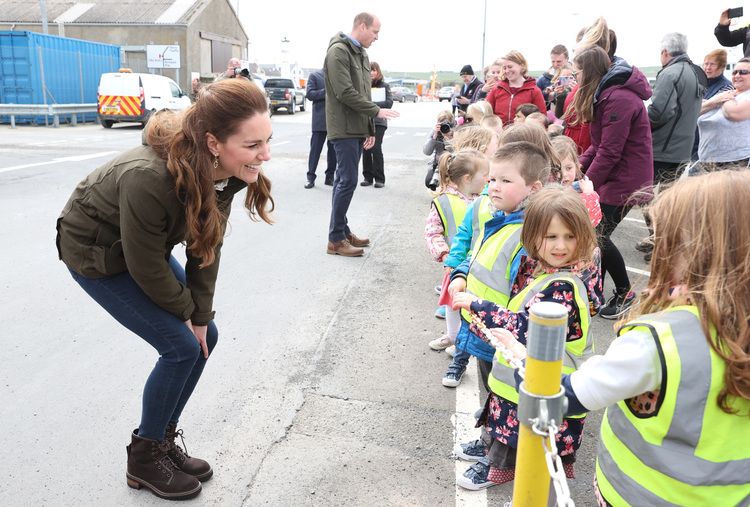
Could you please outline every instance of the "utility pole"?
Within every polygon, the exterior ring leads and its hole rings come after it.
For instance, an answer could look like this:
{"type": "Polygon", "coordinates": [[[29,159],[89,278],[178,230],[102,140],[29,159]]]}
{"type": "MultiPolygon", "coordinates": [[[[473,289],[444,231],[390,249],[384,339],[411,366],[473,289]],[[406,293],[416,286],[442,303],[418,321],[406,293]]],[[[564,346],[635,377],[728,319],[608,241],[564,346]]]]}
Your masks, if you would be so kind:
{"type": "Polygon", "coordinates": [[[486,15],[487,7],[487,0],[484,0],[484,9],[483,24],[482,45],[481,68],[483,71],[485,64],[485,50],[486,28],[486,23],[487,13],[486,15]]]}
{"type": "Polygon", "coordinates": [[[48,34],[48,24],[46,4],[46,0],[39,0],[40,8],[40,12],[42,24],[43,32],[44,34],[48,34]]]}

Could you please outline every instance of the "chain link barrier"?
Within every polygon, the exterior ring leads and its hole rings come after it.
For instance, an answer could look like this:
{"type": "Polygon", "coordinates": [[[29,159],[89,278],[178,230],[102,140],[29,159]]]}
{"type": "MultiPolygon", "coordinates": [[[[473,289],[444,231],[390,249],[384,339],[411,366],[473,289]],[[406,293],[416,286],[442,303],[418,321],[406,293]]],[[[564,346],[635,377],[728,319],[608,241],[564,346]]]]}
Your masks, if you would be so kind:
{"type": "Polygon", "coordinates": [[[487,339],[489,343],[499,351],[511,367],[518,370],[519,375],[522,379],[525,378],[525,367],[522,361],[515,356],[512,351],[505,347],[503,343],[496,339],[489,329],[486,326],[481,318],[475,312],[470,312],[472,320],[472,323],[481,334],[487,339]]]}

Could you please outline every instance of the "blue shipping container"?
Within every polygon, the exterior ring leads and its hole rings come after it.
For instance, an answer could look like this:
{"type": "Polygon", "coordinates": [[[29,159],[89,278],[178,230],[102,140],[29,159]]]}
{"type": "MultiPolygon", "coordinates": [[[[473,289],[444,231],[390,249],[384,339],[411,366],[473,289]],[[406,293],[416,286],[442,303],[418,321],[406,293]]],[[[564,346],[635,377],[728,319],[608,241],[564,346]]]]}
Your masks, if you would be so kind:
{"type": "MultiPolygon", "coordinates": [[[[117,71],[120,65],[120,46],[49,35],[27,31],[0,31],[0,104],[65,104],[96,103],[99,78],[102,73],[117,71]]],[[[16,122],[45,122],[45,117],[16,117],[16,122]]],[[[97,113],[87,113],[83,121],[94,121],[97,113]]],[[[10,118],[4,117],[0,121],[7,124],[10,118]]]]}

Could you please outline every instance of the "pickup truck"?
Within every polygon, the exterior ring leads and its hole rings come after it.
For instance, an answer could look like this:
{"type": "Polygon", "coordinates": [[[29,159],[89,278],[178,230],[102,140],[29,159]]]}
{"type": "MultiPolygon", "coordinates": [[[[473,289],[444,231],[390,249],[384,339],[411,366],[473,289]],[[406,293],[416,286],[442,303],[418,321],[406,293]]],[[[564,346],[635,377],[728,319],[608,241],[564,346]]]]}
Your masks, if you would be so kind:
{"type": "Polygon", "coordinates": [[[271,113],[275,112],[280,108],[285,108],[288,114],[293,115],[298,105],[301,111],[305,111],[305,94],[304,89],[300,88],[294,80],[287,78],[268,78],[264,85],[270,101],[271,113]]]}

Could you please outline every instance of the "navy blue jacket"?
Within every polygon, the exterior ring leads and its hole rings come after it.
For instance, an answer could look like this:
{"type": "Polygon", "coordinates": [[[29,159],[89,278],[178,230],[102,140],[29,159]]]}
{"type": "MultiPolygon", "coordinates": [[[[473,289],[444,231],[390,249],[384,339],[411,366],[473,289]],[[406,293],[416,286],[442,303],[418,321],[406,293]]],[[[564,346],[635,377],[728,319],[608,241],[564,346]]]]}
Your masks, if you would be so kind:
{"type": "Polygon", "coordinates": [[[306,98],[313,102],[312,121],[312,132],[320,131],[326,132],[325,93],[325,77],[322,70],[316,70],[311,73],[308,78],[306,93],[306,98]]]}

